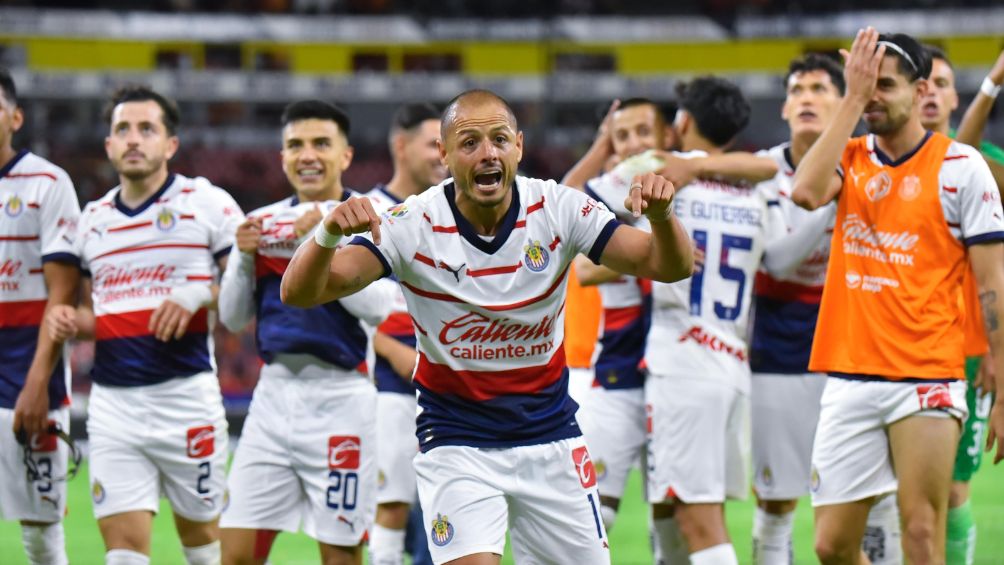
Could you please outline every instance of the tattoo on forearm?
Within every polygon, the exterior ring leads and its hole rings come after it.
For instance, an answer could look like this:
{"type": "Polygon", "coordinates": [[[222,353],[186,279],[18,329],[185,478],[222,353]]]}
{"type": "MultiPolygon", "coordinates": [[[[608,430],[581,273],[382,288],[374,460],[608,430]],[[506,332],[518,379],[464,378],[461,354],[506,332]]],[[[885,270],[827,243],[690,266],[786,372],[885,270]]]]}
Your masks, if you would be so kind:
{"type": "Polygon", "coordinates": [[[982,308],[985,328],[988,334],[997,330],[999,326],[999,322],[997,314],[997,291],[989,290],[980,293],[979,297],[982,308]]]}

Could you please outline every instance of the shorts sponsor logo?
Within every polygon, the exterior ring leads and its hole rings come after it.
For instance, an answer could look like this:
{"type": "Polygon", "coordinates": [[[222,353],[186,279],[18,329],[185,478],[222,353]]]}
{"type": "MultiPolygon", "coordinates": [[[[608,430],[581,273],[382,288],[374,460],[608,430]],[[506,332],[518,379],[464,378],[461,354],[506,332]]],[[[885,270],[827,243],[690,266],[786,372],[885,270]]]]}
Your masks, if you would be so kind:
{"type": "MultiPolygon", "coordinates": [[[[57,451],[58,443],[58,436],[54,434],[42,433],[36,433],[31,437],[30,446],[33,452],[47,453],[57,451]]],[[[50,428],[55,425],[55,420],[49,420],[48,425],[50,428]]]]}
{"type": "Polygon", "coordinates": [[[213,454],[215,449],[215,440],[214,429],[212,425],[189,428],[187,432],[187,446],[186,450],[188,458],[202,458],[207,457],[213,454]]]}
{"type": "Polygon", "coordinates": [[[650,403],[645,405],[646,417],[646,433],[650,435],[653,433],[653,407],[650,403]]]}
{"type": "Polygon", "coordinates": [[[448,517],[437,513],[437,518],[432,521],[430,536],[431,541],[437,546],[442,547],[448,544],[452,541],[454,534],[454,526],[448,521],[448,517]]]}
{"type": "Polygon", "coordinates": [[[921,182],[918,176],[914,175],[909,175],[901,181],[898,193],[900,199],[904,201],[913,201],[920,195],[922,188],[921,182]]]}
{"type": "Polygon", "coordinates": [[[735,347],[726,343],[717,337],[707,333],[704,329],[699,326],[693,326],[686,332],[679,337],[678,342],[682,343],[691,340],[703,347],[715,352],[720,352],[733,357],[742,362],[747,361],[747,355],[745,349],[741,347],[735,347]]]}
{"type": "Polygon", "coordinates": [[[590,488],[596,486],[597,475],[586,446],[580,446],[572,450],[572,457],[580,483],[583,488],[590,488]]]}
{"type": "Polygon", "coordinates": [[[524,247],[524,262],[528,269],[533,272],[540,272],[546,269],[549,263],[549,253],[539,240],[534,240],[524,247]]]}
{"type": "Polygon", "coordinates": [[[811,471],[810,488],[812,492],[818,492],[819,487],[821,483],[820,475],[815,465],[813,465],[811,471]]]}
{"type": "Polygon", "coordinates": [[[169,210],[165,208],[158,213],[155,225],[162,231],[169,231],[173,229],[177,222],[174,214],[169,210]]]}
{"type": "Polygon", "coordinates": [[[359,436],[332,436],[329,438],[328,461],[329,469],[358,469],[360,465],[360,456],[361,444],[359,436]]]}
{"type": "Polygon", "coordinates": [[[891,191],[892,180],[888,173],[883,170],[868,181],[864,189],[866,195],[870,201],[877,202],[886,196],[891,191]]]}
{"type": "Polygon", "coordinates": [[[100,504],[105,500],[106,496],[106,492],[102,484],[99,480],[95,480],[92,485],[91,491],[92,499],[95,504],[100,504]]]}
{"type": "Polygon", "coordinates": [[[951,408],[954,406],[952,400],[949,385],[942,383],[927,385],[920,385],[916,387],[921,410],[951,408]]]}

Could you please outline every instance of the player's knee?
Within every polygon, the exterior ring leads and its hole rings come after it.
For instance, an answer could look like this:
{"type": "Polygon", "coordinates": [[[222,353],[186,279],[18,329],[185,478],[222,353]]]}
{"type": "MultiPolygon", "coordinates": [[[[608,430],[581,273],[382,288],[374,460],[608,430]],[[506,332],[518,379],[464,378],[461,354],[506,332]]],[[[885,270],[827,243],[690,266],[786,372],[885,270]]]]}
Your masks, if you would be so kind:
{"type": "Polygon", "coordinates": [[[853,545],[844,543],[837,539],[823,536],[817,536],[815,543],[815,552],[820,562],[824,565],[849,563],[853,561],[856,553],[860,552],[859,548],[853,545]]]}
{"type": "Polygon", "coordinates": [[[935,520],[924,517],[913,517],[905,521],[902,532],[902,539],[903,545],[910,556],[911,560],[923,559],[925,556],[929,558],[929,553],[934,547],[937,534],[935,520]]]}

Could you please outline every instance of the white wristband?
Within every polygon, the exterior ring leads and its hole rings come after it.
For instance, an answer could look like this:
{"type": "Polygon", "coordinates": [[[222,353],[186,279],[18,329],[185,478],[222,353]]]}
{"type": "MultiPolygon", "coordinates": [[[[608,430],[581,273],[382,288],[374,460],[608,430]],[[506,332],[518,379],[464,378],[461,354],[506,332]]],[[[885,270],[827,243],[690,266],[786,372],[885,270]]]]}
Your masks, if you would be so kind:
{"type": "Polygon", "coordinates": [[[210,286],[203,284],[198,284],[195,283],[173,288],[167,299],[177,304],[192,313],[195,312],[212,301],[212,292],[210,286]]]}
{"type": "Polygon", "coordinates": [[[988,76],[984,78],[984,79],[981,85],[980,90],[982,93],[991,98],[994,99],[998,96],[1003,86],[995,83],[994,83],[992,79],[988,76]]]}
{"type": "Polygon", "coordinates": [[[330,249],[336,248],[342,238],[342,235],[336,235],[329,232],[326,229],[323,221],[319,223],[314,231],[314,240],[319,246],[330,249]]]}

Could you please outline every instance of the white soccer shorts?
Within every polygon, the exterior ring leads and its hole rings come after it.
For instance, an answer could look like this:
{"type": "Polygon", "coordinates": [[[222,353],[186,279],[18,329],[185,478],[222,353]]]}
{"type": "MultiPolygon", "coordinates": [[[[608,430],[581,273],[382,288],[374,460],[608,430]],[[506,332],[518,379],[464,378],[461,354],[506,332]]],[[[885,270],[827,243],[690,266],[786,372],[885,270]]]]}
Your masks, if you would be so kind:
{"type": "Polygon", "coordinates": [[[271,373],[266,366],[257,385],[231,467],[228,482],[229,502],[221,518],[221,527],[297,531],[301,528],[312,538],[329,545],[352,546],[359,544],[374,518],[376,505],[376,391],[372,383],[356,375],[350,381],[331,375],[308,378],[271,373]]]}
{"type": "Polygon", "coordinates": [[[722,503],[727,499],[745,499],[749,485],[746,472],[749,450],[749,398],[737,388],[720,381],[691,377],[650,374],[645,383],[646,409],[648,416],[648,498],[651,503],[681,501],[685,503],[722,503]]]}
{"type": "MultiPolygon", "coordinates": [[[[29,482],[23,456],[25,448],[17,441],[13,431],[14,410],[0,408],[0,474],[3,478],[0,482],[0,519],[32,521],[47,523],[60,522],[66,510],[66,481],[52,481],[45,478],[66,477],[69,446],[52,435],[34,439],[32,458],[41,477],[39,481],[29,482]]],[[[48,419],[57,423],[69,434],[69,407],[49,411],[48,419]]]]}
{"type": "Polygon", "coordinates": [[[889,425],[904,418],[917,415],[950,416],[964,422],[967,415],[964,380],[945,383],[929,383],[877,381],[862,381],[829,377],[821,401],[821,412],[813,447],[811,479],[812,502],[814,506],[832,505],[856,501],[897,491],[897,482],[891,460],[887,431],[889,425]]]}
{"type": "Polygon", "coordinates": [[[820,401],[827,379],[825,375],[815,373],[799,374],[776,374],[754,373],[751,390],[753,481],[755,491],[761,500],[794,500],[809,493],[810,486],[812,445],[820,410],[820,401]]]}
{"type": "Polygon", "coordinates": [[[416,433],[417,398],[413,395],[386,392],[377,394],[377,463],[378,471],[377,504],[402,502],[413,504],[417,495],[415,472],[412,462],[419,449],[416,433]]]}
{"type": "Polygon", "coordinates": [[[514,559],[517,563],[585,564],[601,565],[610,563],[607,537],[601,520],[595,471],[583,439],[579,437],[537,445],[488,449],[460,446],[441,446],[416,456],[415,463],[425,528],[433,561],[439,564],[477,553],[503,554],[508,523],[514,559]]]}
{"type": "Polygon", "coordinates": [[[588,446],[598,478],[598,488],[602,496],[621,499],[630,470],[638,462],[645,470],[646,434],[646,425],[644,392],[642,388],[615,390],[608,390],[597,386],[590,389],[586,394],[582,405],[576,416],[588,446]]]}
{"type": "Polygon", "coordinates": [[[132,511],[158,512],[160,493],[166,495],[175,513],[191,521],[202,522],[212,521],[220,514],[224,501],[228,430],[218,381],[214,373],[206,372],[191,377],[177,378],[158,384],[136,387],[116,387],[94,384],[90,395],[87,424],[90,446],[90,482],[95,517],[99,519],[116,514],[132,511]]]}

